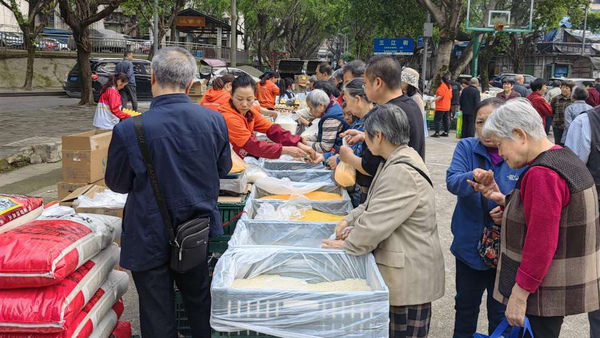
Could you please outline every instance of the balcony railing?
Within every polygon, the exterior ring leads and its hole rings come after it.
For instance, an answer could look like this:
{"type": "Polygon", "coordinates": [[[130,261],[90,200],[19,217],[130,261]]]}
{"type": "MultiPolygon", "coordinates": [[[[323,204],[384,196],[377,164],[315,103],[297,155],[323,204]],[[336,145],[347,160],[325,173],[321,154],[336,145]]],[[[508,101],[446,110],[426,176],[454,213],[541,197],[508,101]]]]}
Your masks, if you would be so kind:
{"type": "MultiPolygon", "coordinates": [[[[541,43],[537,43],[537,47],[538,51],[542,54],[552,54],[575,55],[581,55],[582,47],[582,43],[578,42],[543,42],[541,43]]],[[[598,53],[592,48],[592,43],[586,43],[585,48],[584,55],[594,55],[598,53]]],[[[598,46],[596,43],[594,46],[598,46]]]]}

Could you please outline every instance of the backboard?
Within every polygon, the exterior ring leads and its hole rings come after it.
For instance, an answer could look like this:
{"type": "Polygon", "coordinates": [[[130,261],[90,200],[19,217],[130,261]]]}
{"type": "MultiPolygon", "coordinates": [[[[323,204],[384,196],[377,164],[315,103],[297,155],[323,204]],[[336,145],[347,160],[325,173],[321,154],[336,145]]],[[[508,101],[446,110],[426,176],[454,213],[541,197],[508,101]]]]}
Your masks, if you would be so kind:
{"type": "Polygon", "coordinates": [[[533,4],[535,0],[468,0],[466,28],[467,30],[483,32],[493,32],[497,31],[514,32],[532,32],[533,4]]]}

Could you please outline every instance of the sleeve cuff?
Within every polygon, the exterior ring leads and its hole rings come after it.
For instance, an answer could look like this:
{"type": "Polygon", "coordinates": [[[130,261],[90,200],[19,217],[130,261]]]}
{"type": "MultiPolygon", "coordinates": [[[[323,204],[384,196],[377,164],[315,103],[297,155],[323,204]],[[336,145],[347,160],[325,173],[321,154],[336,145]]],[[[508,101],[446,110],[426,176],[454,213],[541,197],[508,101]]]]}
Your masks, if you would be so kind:
{"type": "Polygon", "coordinates": [[[541,285],[542,281],[535,278],[526,273],[520,268],[519,267],[516,278],[516,283],[522,288],[532,294],[536,292],[540,285],[541,285]]]}

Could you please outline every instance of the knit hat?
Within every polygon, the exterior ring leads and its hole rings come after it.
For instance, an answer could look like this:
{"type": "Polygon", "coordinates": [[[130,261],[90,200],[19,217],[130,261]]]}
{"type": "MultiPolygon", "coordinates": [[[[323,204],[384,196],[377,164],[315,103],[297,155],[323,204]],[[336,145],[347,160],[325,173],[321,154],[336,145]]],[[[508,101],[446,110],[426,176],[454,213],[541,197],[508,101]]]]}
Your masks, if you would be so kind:
{"type": "Polygon", "coordinates": [[[419,74],[416,70],[407,67],[402,70],[401,77],[401,81],[413,87],[418,89],[419,87],[419,74]]]}

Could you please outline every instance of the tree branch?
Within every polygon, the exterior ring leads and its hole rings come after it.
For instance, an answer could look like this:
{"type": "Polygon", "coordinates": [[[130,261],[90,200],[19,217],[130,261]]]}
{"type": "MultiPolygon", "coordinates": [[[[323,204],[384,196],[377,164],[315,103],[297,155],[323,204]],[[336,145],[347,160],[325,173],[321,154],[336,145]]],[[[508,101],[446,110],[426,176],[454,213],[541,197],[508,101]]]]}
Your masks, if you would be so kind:
{"type": "Polygon", "coordinates": [[[117,9],[119,4],[123,2],[123,0],[116,0],[112,2],[109,5],[101,11],[88,17],[81,21],[81,23],[82,27],[86,27],[104,18],[112,13],[117,9]]]}
{"type": "Polygon", "coordinates": [[[433,0],[419,0],[420,3],[430,12],[432,16],[438,24],[438,25],[443,26],[445,25],[446,21],[441,9],[436,6],[432,1],[433,0]]]}

